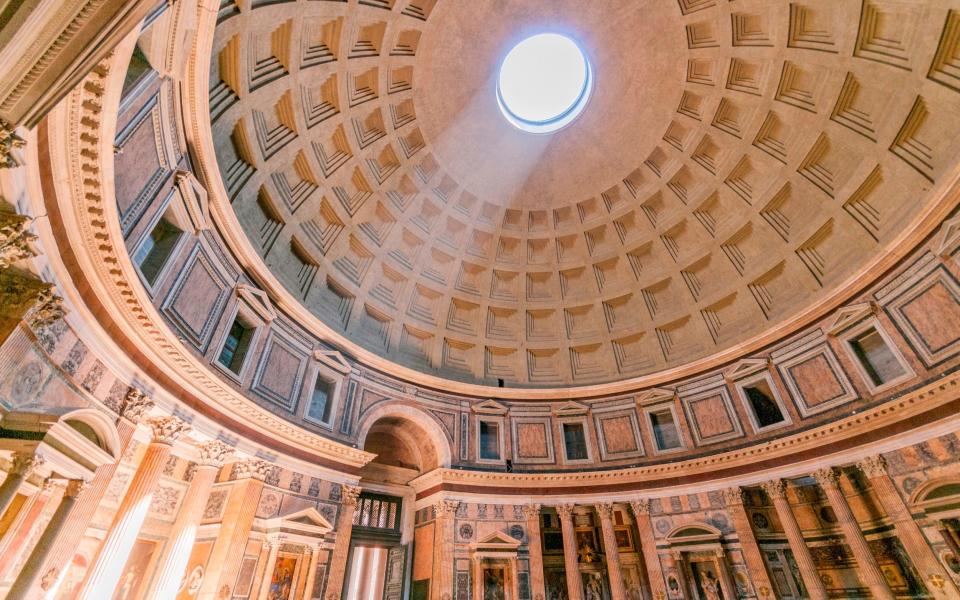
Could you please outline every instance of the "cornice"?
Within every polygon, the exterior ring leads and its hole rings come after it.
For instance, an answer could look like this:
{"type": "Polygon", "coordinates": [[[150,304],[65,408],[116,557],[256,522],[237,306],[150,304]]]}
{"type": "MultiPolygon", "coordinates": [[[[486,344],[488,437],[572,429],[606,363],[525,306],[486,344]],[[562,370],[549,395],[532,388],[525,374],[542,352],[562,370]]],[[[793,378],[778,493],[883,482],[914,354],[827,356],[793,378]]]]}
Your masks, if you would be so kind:
{"type": "Polygon", "coordinates": [[[675,494],[678,486],[687,485],[723,489],[738,485],[749,485],[775,478],[808,474],[822,467],[850,463],[958,429],[960,425],[960,373],[954,373],[930,384],[867,410],[830,423],[769,442],[692,459],[627,469],[533,473],[512,473],[439,468],[412,481],[418,499],[429,497],[436,493],[484,493],[489,495],[534,497],[630,493],[642,490],[650,496],[675,494]]]}

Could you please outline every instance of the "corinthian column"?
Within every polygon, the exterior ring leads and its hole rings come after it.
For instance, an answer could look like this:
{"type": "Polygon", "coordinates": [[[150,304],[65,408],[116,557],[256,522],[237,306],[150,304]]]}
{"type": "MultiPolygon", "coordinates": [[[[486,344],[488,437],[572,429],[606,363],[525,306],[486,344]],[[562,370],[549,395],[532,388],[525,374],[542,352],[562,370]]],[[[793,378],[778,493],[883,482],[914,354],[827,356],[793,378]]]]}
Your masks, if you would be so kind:
{"type": "Polygon", "coordinates": [[[203,512],[216,477],[226,458],[233,454],[233,448],[219,441],[215,440],[198,445],[199,459],[192,479],[186,491],[175,522],[169,534],[167,542],[158,560],[155,575],[148,590],[147,597],[159,600],[171,600],[176,597],[181,582],[184,576],[203,512]]]}
{"type": "Polygon", "coordinates": [[[27,598],[30,587],[36,579],[60,532],[71,513],[77,498],[86,487],[86,482],[78,479],[69,481],[59,504],[33,549],[18,574],[8,593],[8,598],[27,598]]]}
{"type": "Polygon", "coordinates": [[[532,600],[544,600],[546,597],[543,564],[540,520],[541,504],[529,504],[523,506],[523,512],[526,522],[528,545],[531,596],[532,600]]]}
{"type": "Polygon", "coordinates": [[[636,521],[640,545],[653,599],[665,599],[667,595],[664,578],[656,546],[656,542],[650,517],[649,499],[640,499],[630,502],[636,521]]]}
{"type": "Polygon", "coordinates": [[[436,524],[433,563],[433,582],[431,596],[434,600],[442,600],[448,596],[452,598],[453,592],[454,550],[454,532],[456,512],[460,505],[460,501],[444,499],[434,505],[436,516],[436,524]]]}
{"type": "Polygon", "coordinates": [[[827,600],[827,593],[809,549],[804,539],[799,525],[786,497],[786,482],[782,480],[775,480],[762,484],[763,489],[773,503],[778,516],[799,569],[804,585],[811,600],[827,600]]]}
{"type": "Polygon", "coordinates": [[[765,562],[761,553],[743,502],[743,491],[738,487],[723,490],[725,502],[730,514],[744,554],[744,559],[757,594],[762,597],[764,596],[763,589],[768,594],[772,593],[773,588],[767,572],[765,562]]]}
{"type": "Polygon", "coordinates": [[[342,485],[341,508],[337,523],[335,544],[330,561],[327,589],[327,600],[339,600],[342,594],[347,560],[349,553],[352,531],[353,519],[358,497],[362,490],[358,487],[342,485]]]}
{"type": "Polygon", "coordinates": [[[270,465],[263,460],[251,460],[236,463],[234,469],[237,481],[231,488],[224,508],[219,530],[208,560],[205,574],[198,596],[198,600],[211,600],[221,597],[226,591],[228,598],[233,593],[232,587],[238,574],[266,477],[270,465]]]}
{"type": "Polygon", "coordinates": [[[150,418],[146,421],[152,432],[152,438],[110,526],[97,558],[89,570],[79,597],[83,600],[97,600],[111,597],[149,509],[155,488],[176,439],[190,427],[182,421],[172,416],[150,418]]]}
{"type": "Polygon", "coordinates": [[[860,461],[857,466],[864,472],[871,484],[881,505],[892,523],[897,534],[911,560],[925,581],[928,589],[934,593],[942,593],[945,597],[960,598],[960,590],[930,547],[887,471],[885,461],[879,454],[860,461]]]}
{"type": "Polygon", "coordinates": [[[564,504],[556,507],[560,519],[563,541],[565,570],[568,592],[568,600],[582,600],[582,581],[578,565],[578,555],[573,522],[573,512],[575,508],[575,504],[564,504]]]}
{"type": "Polygon", "coordinates": [[[595,506],[600,519],[603,542],[605,550],[608,576],[612,600],[626,600],[626,594],[616,540],[612,521],[613,503],[600,503],[595,506]]]}
{"type": "Polygon", "coordinates": [[[268,551],[264,568],[264,572],[258,587],[257,595],[255,597],[257,600],[266,599],[269,592],[269,588],[272,581],[272,576],[276,566],[276,562],[282,541],[279,536],[268,536],[264,542],[264,545],[268,551]]]}
{"type": "Polygon", "coordinates": [[[823,490],[838,519],[841,530],[856,559],[861,577],[875,598],[882,600],[894,600],[894,596],[890,590],[862,532],[856,519],[851,510],[844,494],[839,485],[839,474],[832,468],[825,468],[816,471],[813,475],[823,490]]]}
{"type": "Polygon", "coordinates": [[[30,453],[15,452],[12,457],[11,466],[6,477],[0,485],[0,515],[6,512],[20,487],[33,473],[36,470],[44,464],[44,457],[30,453]]]}
{"type": "MultiPolygon", "coordinates": [[[[38,570],[39,578],[35,578],[25,597],[42,597],[48,600],[55,598],[67,572],[67,568],[87,530],[90,523],[117,469],[118,460],[99,466],[92,479],[77,499],[67,519],[54,542],[43,567],[38,570]]],[[[127,451],[136,429],[136,425],[154,405],[153,401],[137,388],[129,387],[118,410],[119,416],[116,423],[119,440],[116,456],[122,456],[127,451]]]]}

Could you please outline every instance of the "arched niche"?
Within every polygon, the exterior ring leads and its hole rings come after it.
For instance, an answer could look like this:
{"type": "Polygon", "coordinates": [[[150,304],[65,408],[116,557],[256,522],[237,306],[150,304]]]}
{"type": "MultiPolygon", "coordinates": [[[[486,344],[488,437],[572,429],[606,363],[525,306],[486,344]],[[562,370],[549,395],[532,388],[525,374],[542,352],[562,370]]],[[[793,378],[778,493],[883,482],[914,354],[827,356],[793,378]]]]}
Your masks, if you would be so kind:
{"type": "Polygon", "coordinates": [[[115,459],[119,459],[121,454],[119,435],[113,421],[105,415],[95,409],[81,409],[64,414],[60,418],[58,423],[68,427],[90,443],[111,456],[115,459]]]}
{"type": "Polygon", "coordinates": [[[378,456],[364,468],[363,477],[372,480],[405,484],[416,477],[440,467],[450,467],[451,453],[446,433],[435,419],[419,409],[405,405],[393,404],[376,408],[366,415],[360,427],[357,446],[378,456]]]}

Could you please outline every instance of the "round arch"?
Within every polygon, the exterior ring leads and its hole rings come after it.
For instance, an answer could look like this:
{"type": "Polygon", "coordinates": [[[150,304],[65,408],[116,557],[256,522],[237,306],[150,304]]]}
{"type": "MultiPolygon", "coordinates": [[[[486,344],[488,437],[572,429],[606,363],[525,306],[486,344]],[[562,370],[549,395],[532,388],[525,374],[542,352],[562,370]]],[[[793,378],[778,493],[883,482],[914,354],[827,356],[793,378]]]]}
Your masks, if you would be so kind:
{"type": "MultiPolygon", "coordinates": [[[[101,412],[94,409],[85,408],[72,411],[61,415],[59,421],[67,426],[71,426],[69,422],[74,421],[87,426],[94,432],[99,440],[98,446],[116,459],[120,459],[121,451],[119,434],[113,421],[101,412]]],[[[91,443],[95,443],[92,439],[91,443]]]]}
{"type": "Polygon", "coordinates": [[[364,448],[371,430],[377,423],[387,419],[397,419],[408,422],[421,429],[428,434],[437,457],[438,467],[449,467],[453,458],[446,434],[436,419],[419,409],[406,405],[393,403],[377,406],[365,415],[358,431],[357,446],[364,448]]]}

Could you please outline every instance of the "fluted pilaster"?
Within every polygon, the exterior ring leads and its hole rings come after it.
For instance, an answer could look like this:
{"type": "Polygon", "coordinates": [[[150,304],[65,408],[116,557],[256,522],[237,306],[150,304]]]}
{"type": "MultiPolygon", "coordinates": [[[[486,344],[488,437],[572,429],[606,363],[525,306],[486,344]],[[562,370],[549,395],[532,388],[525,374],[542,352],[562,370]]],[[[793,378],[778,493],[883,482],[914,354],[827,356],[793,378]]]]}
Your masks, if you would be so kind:
{"type": "Polygon", "coordinates": [[[651,588],[651,594],[654,599],[663,599],[667,597],[665,582],[661,567],[654,534],[650,517],[650,499],[639,499],[630,502],[636,521],[641,551],[643,556],[649,584],[651,588]]]}
{"type": "Polygon", "coordinates": [[[786,482],[782,480],[775,480],[764,483],[762,487],[773,503],[778,516],[797,564],[805,587],[809,596],[813,600],[827,600],[827,593],[808,546],[786,496],[786,482]]]}
{"type": "Polygon", "coordinates": [[[526,522],[530,568],[530,588],[532,600],[544,600],[546,596],[543,566],[541,524],[541,504],[528,504],[523,506],[523,512],[526,522]]]}
{"type": "Polygon", "coordinates": [[[578,564],[578,555],[573,520],[574,504],[564,504],[556,507],[560,520],[563,540],[565,569],[568,592],[568,600],[582,600],[583,596],[582,587],[582,581],[578,564]]]}
{"type": "Polygon", "coordinates": [[[339,600],[343,590],[344,580],[351,539],[353,518],[361,488],[344,485],[342,489],[340,514],[338,519],[334,549],[331,556],[327,588],[327,600],[339,600]]]}

